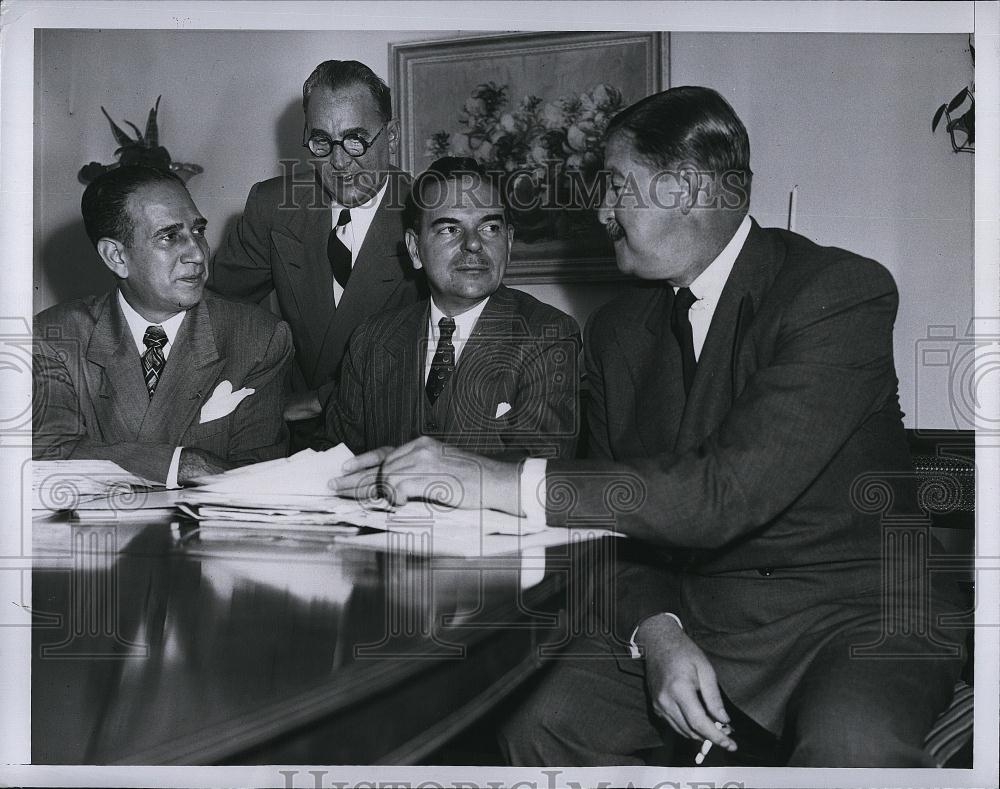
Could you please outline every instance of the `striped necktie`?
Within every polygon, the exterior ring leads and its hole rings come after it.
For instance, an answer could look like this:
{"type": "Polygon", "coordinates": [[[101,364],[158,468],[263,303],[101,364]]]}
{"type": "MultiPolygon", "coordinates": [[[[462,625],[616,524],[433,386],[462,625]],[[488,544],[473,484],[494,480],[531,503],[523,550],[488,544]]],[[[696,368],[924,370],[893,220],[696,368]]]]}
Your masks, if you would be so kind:
{"type": "Polygon", "coordinates": [[[143,342],[147,349],[141,356],[144,377],[150,398],[152,398],[165,364],[165,357],[163,353],[163,347],[167,344],[168,339],[161,325],[152,325],[146,328],[143,338],[143,342]]]}
{"type": "Polygon", "coordinates": [[[345,290],[352,271],[352,253],[338,233],[338,229],[348,224],[351,220],[350,211],[342,208],[336,227],[329,234],[327,251],[334,278],[345,290]]]}

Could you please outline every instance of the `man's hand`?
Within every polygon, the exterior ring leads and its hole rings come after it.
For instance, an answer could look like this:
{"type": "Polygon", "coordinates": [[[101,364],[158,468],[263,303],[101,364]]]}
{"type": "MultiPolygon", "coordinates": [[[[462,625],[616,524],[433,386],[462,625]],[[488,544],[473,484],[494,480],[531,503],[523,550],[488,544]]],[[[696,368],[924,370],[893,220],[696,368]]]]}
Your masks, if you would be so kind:
{"type": "Polygon", "coordinates": [[[647,691],[654,711],[668,722],[677,733],[692,739],[706,739],[730,751],[736,751],[736,743],[716,727],[715,722],[730,723],[723,703],[713,668],[704,653],[684,632],[672,617],[654,616],[645,620],[640,626],[636,635],[636,643],[644,649],[647,691]]]}
{"type": "Polygon", "coordinates": [[[319,416],[323,410],[315,390],[291,395],[286,404],[283,414],[285,421],[299,421],[319,416]]]}
{"type": "Polygon", "coordinates": [[[448,446],[428,437],[422,437],[396,449],[385,447],[360,455],[345,462],[343,468],[345,475],[329,482],[338,495],[356,498],[371,498],[376,492],[398,506],[410,500],[427,500],[465,509],[494,509],[521,516],[518,504],[519,465],[489,459],[448,446]]]}
{"type": "Polygon", "coordinates": [[[198,478],[223,472],[234,467],[236,465],[202,449],[184,447],[181,452],[178,465],[178,473],[177,480],[179,485],[185,485],[190,484],[198,478]]]}

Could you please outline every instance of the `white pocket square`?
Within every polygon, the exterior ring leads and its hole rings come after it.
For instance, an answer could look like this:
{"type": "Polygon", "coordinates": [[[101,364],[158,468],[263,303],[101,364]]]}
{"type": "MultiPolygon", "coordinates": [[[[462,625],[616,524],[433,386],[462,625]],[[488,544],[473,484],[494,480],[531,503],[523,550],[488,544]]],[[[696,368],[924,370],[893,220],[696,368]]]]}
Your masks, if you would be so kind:
{"type": "Polygon", "coordinates": [[[497,419],[503,416],[511,410],[511,405],[505,401],[501,402],[497,405],[496,413],[494,418],[497,419]]]}
{"type": "Polygon", "coordinates": [[[250,388],[243,388],[234,392],[232,388],[232,383],[227,379],[218,384],[209,399],[203,406],[200,413],[200,425],[228,415],[237,407],[242,400],[254,393],[256,389],[250,388]]]}

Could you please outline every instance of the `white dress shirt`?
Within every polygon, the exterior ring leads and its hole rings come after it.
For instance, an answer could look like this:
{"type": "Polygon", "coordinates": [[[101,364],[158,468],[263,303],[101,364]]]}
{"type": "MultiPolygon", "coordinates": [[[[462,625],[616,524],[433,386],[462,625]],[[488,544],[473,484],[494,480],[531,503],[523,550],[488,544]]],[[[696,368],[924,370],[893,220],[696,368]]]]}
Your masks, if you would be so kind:
{"type": "MultiPolygon", "coordinates": [[[[725,248],[688,287],[697,301],[693,303],[689,311],[695,359],[699,359],[716,308],[737,257],[742,249],[751,228],[751,220],[747,215],[725,248]]],[[[675,294],[679,288],[674,287],[675,294]]]]}
{"type": "Polygon", "coordinates": [[[452,343],[455,348],[455,365],[457,366],[459,358],[466,343],[470,337],[489,298],[484,299],[462,313],[447,317],[437,306],[432,295],[428,326],[428,340],[425,359],[424,377],[426,382],[440,337],[439,321],[443,318],[450,317],[456,322],[456,328],[452,338],[452,343]]]}
{"type": "Polygon", "coordinates": [[[147,351],[143,338],[147,328],[153,325],[158,325],[162,327],[167,337],[167,342],[161,349],[165,359],[168,358],[176,336],[187,311],[180,311],[160,324],[154,324],[144,318],[131,307],[119,289],[118,298],[120,306],[133,338],[135,345],[140,356],[147,351]]]}
{"type": "MultiPolygon", "coordinates": [[[[335,229],[338,237],[351,252],[351,264],[353,268],[368,231],[388,186],[388,178],[378,192],[367,202],[359,206],[349,209],[351,221],[344,225],[338,227],[337,222],[344,207],[331,201],[331,229],[335,229]]],[[[344,289],[335,279],[333,284],[335,305],[339,305],[344,289]]]]}
{"type": "MultiPolygon", "coordinates": [[[[158,325],[162,327],[167,337],[167,342],[161,349],[165,360],[168,358],[176,336],[187,312],[182,310],[161,323],[154,324],[144,318],[133,309],[119,289],[118,294],[118,301],[140,357],[147,350],[143,340],[147,327],[154,325],[158,325]]],[[[180,456],[183,448],[179,446],[175,448],[168,471],[166,482],[166,488],[178,488],[177,480],[180,456]]]]}

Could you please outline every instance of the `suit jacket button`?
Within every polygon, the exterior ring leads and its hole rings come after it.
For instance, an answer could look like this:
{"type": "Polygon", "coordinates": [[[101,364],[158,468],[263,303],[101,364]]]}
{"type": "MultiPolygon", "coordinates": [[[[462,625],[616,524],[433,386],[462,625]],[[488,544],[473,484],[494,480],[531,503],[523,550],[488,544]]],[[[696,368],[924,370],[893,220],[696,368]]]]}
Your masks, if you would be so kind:
{"type": "Polygon", "coordinates": [[[425,431],[429,432],[433,432],[438,430],[438,426],[437,426],[436,422],[427,422],[424,427],[425,431]]]}
{"type": "Polygon", "coordinates": [[[764,568],[760,568],[756,571],[762,576],[765,577],[769,577],[774,573],[774,568],[770,567],[765,567],[764,568]]]}

